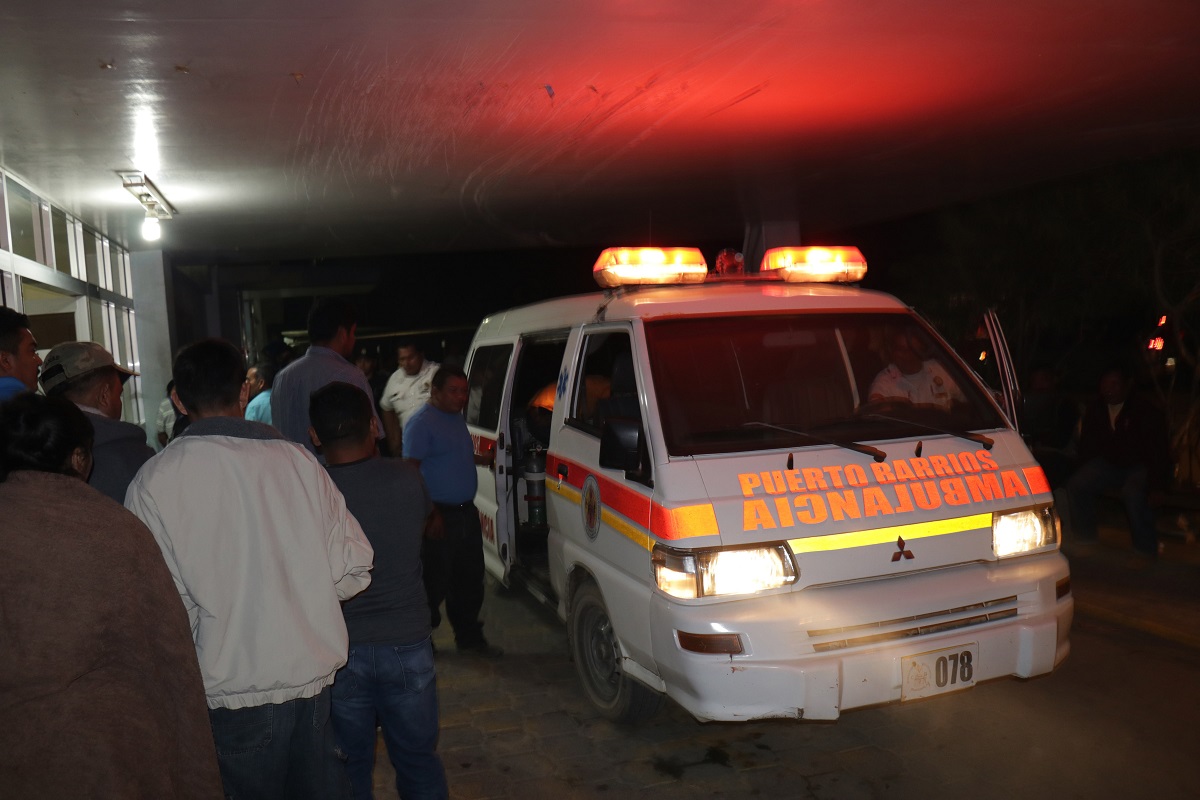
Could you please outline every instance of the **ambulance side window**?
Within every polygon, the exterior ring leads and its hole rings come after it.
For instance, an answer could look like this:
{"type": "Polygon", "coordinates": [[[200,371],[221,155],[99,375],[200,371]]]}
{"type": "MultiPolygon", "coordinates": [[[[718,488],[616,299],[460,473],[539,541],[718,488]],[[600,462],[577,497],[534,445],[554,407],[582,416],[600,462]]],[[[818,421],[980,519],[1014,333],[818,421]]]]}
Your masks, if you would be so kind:
{"type": "Polygon", "coordinates": [[[513,348],[512,343],[480,347],[475,352],[468,377],[468,399],[466,417],[468,424],[492,431],[497,430],[499,420],[504,381],[513,348]]]}
{"type": "Polygon", "coordinates": [[[582,360],[576,372],[579,377],[576,381],[568,423],[576,427],[598,436],[606,420],[614,417],[641,420],[639,400],[629,335],[622,331],[607,331],[586,336],[582,350],[582,360]]]}

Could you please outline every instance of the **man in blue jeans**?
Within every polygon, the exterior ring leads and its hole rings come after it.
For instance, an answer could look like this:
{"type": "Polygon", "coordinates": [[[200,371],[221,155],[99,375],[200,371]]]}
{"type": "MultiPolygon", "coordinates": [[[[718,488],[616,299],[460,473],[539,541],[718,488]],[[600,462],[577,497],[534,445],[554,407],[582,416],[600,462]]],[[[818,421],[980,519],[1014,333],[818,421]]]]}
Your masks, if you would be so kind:
{"type": "Polygon", "coordinates": [[[349,787],[330,722],[332,684],[346,660],[349,642],[340,604],[364,590],[371,580],[372,548],[325,470],[309,452],[284,439],[273,427],[243,419],[240,398],[246,369],[240,349],[223,340],[204,340],[183,348],[173,367],[175,405],[192,420],[186,431],[142,467],[128,489],[125,506],[146,524],[159,545],[189,617],[201,671],[225,794],[230,797],[269,800],[327,800],[344,796],[349,787]]]}
{"type": "Polygon", "coordinates": [[[314,392],[310,400],[311,438],[323,451],[330,475],[345,497],[348,508],[362,526],[375,552],[371,587],[342,606],[350,643],[347,665],[337,673],[333,689],[333,720],[335,732],[346,758],[354,798],[371,799],[377,719],[381,722],[388,753],[395,769],[398,794],[405,800],[448,797],[444,770],[436,749],[439,734],[438,707],[429,611],[423,586],[420,554],[425,526],[434,506],[418,470],[406,461],[380,458],[376,445],[379,433],[372,399],[357,386],[335,381],[314,392]]]}

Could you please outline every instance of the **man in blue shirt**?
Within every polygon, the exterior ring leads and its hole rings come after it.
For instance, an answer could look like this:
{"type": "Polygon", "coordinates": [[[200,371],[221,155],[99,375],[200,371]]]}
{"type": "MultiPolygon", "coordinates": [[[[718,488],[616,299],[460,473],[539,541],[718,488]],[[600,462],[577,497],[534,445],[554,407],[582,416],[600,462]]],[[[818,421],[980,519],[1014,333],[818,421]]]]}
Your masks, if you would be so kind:
{"type": "Polygon", "coordinates": [[[42,361],[37,352],[37,343],[29,327],[29,320],[27,316],[6,307],[0,307],[0,402],[24,392],[36,392],[39,371],[42,361]]]}
{"type": "Polygon", "coordinates": [[[480,518],[473,503],[477,482],[475,464],[488,464],[486,457],[475,455],[474,446],[462,413],[468,398],[468,387],[466,375],[458,368],[442,366],[433,374],[430,400],[412,415],[403,432],[403,456],[418,466],[435,504],[423,550],[424,578],[433,628],[440,624],[439,607],[444,599],[459,651],[490,657],[500,656],[503,650],[489,644],[483,635],[479,616],[484,597],[484,567],[480,518]]]}
{"type": "Polygon", "coordinates": [[[276,366],[271,361],[262,361],[249,368],[245,379],[249,400],[245,412],[245,419],[272,425],[271,404],[272,389],[277,370],[276,366]]]}
{"type": "MultiPolygon", "coordinates": [[[[309,401],[313,392],[333,381],[342,381],[358,387],[370,394],[370,386],[361,370],[348,360],[353,353],[356,340],[357,316],[352,306],[342,298],[324,297],[315,303],[308,317],[308,333],[311,344],[304,356],[292,362],[276,376],[270,401],[273,424],[287,439],[301,444],[316,455],[316,450],[309,436],[309,401]]],[[[375,415],[379,429],[383,430],[382,424],[375,415]]]]}

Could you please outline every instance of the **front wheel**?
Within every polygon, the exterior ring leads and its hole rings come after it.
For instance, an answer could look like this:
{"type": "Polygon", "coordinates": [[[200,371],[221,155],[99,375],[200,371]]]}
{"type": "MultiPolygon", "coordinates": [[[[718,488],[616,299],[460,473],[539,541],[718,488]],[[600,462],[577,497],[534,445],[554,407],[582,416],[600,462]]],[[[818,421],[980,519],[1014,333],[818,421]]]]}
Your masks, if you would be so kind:
{"type": "Polygon", "coordinates": [[[579,587],[572,602],[570,618],[571,649],[577,672],[588,698],[608,719],[618,722],[632,724],[643,722],[653,716],[662,703],[662,695],[625,674],[620,665],[620,647],[600,591],[596,584],[589,581],[579,587]]]}

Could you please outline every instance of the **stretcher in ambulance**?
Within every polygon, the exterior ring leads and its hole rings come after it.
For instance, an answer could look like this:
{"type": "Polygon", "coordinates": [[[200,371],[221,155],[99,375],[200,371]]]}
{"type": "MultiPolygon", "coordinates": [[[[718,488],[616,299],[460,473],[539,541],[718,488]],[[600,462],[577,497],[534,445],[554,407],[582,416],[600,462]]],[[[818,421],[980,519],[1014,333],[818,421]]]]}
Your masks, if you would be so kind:
{"type": "Polygon", "coordinates": [[[605,292],[554,300],[491,315],[482,322],[469,352],[468,424],[480,453],[495,452],[494,467],[481,467],[476,504],[483,520],[487,569],[505,584],[518,580],[555,607],[567,625],[572,657],[589,700],[612,719],[635,722],[653,714],[666,694],[701,720],[834,719],[845,709],[952,693],[989,679],[1047,674],[1067,656],[1073,607],[1067,562],[1059,552],[1059,526],[1047,480],[1014,427],[1016,384],[999,328],[990,323],[1005,385],[1003,393],[992,393],[921,318],[894,297],[856,287],[867,268],[855,247],[769,250],[757,275],[711,276],[697,250],[611,249],[602,254],[593,271],[605,292]]]}

